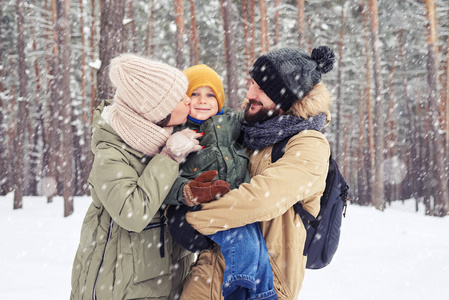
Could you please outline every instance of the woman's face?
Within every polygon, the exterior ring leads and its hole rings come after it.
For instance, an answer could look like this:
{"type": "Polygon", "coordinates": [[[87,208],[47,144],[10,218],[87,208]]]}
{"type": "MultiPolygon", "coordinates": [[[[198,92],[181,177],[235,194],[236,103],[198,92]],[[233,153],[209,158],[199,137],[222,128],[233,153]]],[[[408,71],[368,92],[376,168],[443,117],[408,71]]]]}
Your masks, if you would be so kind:
{"type": "Polygon", "coordinates": [[[186,122],[188,113],[189,113],[191,99],[186,95],[185,94],[183,100],[180,101],[173,111],[172,111],[170,120],[167,125],[168,126],[174,126],[178,125],[183,124],[186,122]]]}

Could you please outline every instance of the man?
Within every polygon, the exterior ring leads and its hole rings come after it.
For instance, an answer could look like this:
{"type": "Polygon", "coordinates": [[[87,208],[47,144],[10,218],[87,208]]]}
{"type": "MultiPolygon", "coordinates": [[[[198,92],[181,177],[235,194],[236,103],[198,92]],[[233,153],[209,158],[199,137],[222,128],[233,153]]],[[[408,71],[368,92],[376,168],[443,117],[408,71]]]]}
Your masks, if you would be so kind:
{"type": "MultiPolygon", "coordinates": [[[[258,58],[250,71],[252,79],[245,104],[245,121],[242,127],[243,144],[249,153],[251,181],[228,193],[218,200],[203,204],[201,210],[187,213],[186,219],[196,230],[206,235],[256,222],[259,223],[269,253],[274,280],[274,287],[279,299],[297,299],[303,281],[307,257],[302,255],[306,236],[306,232],[300,217],[294,212],[293,205],[300,200],[304,208],[315,216],[318,215],[320,198],[324,190],[330,152],[329,143],[320,131],[330,121],[330,94],[321,82],[321,74],[326,73],[332,69],[335,57],[331,49],[325,46],[320,46],[312,51],[311,57],[299,48],[284,48],[272,51],[258,58]],[[271,164],[271,155],[272,145],[286,138],[289,139],[283,157],[275,163],[271,164]]],[[[185,285],[181,299],[221,299],[221,285],[223,281],[224,262],[217,245],[214,249],[202,251],[185,285]]]]}

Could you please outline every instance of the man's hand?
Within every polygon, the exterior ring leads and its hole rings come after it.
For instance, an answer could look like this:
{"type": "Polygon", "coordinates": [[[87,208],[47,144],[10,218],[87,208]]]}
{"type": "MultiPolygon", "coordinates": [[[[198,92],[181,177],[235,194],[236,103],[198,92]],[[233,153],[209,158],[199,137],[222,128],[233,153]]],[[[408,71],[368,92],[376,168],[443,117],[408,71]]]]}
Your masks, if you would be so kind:
{"type": "Polygon", "coordinates": [[[203,203],[209,202],[214,199],[216,199],[225,194],[229,191],[229,184],[222,180],[212,180],[217,176],[218,172],[215,170],[205,172],[192,181],[189,181],[184,187],[183,191],[184,199],[185,203],[189,206],[194,206],[203,203]]]}

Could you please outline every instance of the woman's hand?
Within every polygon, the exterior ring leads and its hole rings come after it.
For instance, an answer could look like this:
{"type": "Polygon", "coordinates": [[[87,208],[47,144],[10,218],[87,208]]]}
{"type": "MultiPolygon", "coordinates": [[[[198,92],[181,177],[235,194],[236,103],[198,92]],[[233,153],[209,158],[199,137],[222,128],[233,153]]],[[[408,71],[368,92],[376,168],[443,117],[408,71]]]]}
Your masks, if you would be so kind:
{"type": "Polygon", "coordinates": [[[160,154],[168,157],[179,163],[192,152],[200,151],[203,148],[199,144],[198,138],[203,135],[190,129],[185,129],[175,133],[170,136],[165,145],[161,151],[160,154]]]}
{"type": "Polygon", "coordinates": [[[225,194],[230,190],[229,187],[230,187],[228,183],[222,180],[212,180],[217,176],[218,172],[215,170],[205,172],[192,181],[190,181],[185,185],[183,190],[184,200],[187,206],[194,206],[203,203],[209,202],[214,199],[216,199],[225,194]]]}

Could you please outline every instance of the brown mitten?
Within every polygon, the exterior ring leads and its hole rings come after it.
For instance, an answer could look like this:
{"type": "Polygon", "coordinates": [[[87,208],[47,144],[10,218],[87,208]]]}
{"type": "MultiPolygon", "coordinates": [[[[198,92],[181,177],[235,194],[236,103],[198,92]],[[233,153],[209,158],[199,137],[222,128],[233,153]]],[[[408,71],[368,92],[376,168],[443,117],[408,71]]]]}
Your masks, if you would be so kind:
{"type": "Polygon", "coordinates": [[[222,195],[226,194],[229,190],[229,184],[222,180],[213,180],[218,173],[215,169],[211,171],[208,171],[200,175],[194,180],[187,183],[184,187],[183,192],[185,203],[189,206],[194,206],[199,204],[208,202],[214,199],[218,198],[222,195]]]}

